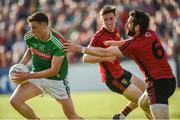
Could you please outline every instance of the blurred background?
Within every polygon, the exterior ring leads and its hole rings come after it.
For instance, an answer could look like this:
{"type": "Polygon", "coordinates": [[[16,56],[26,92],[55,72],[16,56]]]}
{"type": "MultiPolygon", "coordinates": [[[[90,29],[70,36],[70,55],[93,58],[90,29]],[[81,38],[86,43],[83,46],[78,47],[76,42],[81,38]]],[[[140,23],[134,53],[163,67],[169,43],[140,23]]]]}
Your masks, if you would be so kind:
{"type": "MultiPolygon", "coordinates": [[[[47,14],[51,22],[51,27],[62,33],[67,40],[72,40],[84,46],[88,45],[93,34],[101,27],[98,12],[106,4],[111,4],[117,6],[117,15],[118,21],[117,26],[119,27],[122,37],[126,38],[124,29],[124,25],[128,17],[128,12],[133,9],[139,9],[149,13],[151,19],[150,28],[157,32],[163,44],[165,50],[167,51],[170,64],[177,79],[177,87],[180,87],[180,0],[0,0],[0,119],[4,119],[19,120],[24,118],[16,112],[8,102],[8,100],[16,85],[9,80],[8,75],[9,68],[20,61],[26,49],[26,47],[23,36],[29,29],[26,21],[26,17],[36,11],[41,11],[47,14]]],[[[69,80],[72,93],[73,92],[72,96],[78,112],[84,117],[88,119],[111,119],[112,114],[119,112],[128,102],[123,96],[109,91],[105,85],[101,83],[98,64],[89,64],[81,62],[82,54],[72,53],[68,53],[69,63],[70,61],[68,78],[69,80]]],[[[61,109],[57,108],[58,104],[51,100],[50,96],[45,96],[44,100],[39,97],[34,98],[28,102],[42,119],[65,119],[61,109]],[[44,108],[48,105],[48,110],[44,108]]],[[[169,110],[171,119],[180,119],[180,113],[179,109],[180,103],[179,99],[180,89],[177,89],[174,95],[170,99],[170,106],[169,110]]],[[[144,78],[138,67],[130,60],[126,58],[121,59],[122,66],[142,79],[144,78]]],[[[130,119],[140,119],[145,118],[141,110],[139,108],[133,112],[127,117],[130,119]]]]}
{"type": "MultiPolygon", "coordinates": [[[[156,31],[159,35],[163,44],[165,50],[167,51],[171,66],[177,78],[177,86],[180,86],[180,45],[180,0],[0,0],[0,93],[11,93],[14,89],[16,85],[10,82],[8,75],[9,67],[14,64],[18,63],[22,57],[26,49],[26,46],[23,37],[28,30],[29,29],[26,22],[26,17],[34,12],[38,11],[42,11],[48,15],[50,19],[51,23],[51,27],[62,33],[66,39],[75,41],[80,44],[84,46],[88,45],[92,35],[99,29],[100,25],[99,14],[98,16],[99,11],[105,4],[109,4],[116,5],[117,9],[117,15],[118,21],[117,26],[119,27],[122,37],[126,38],[124,29],[124,25],[128,17],[128,12],[133,9],[139,9],[149,13],[151,21],[150,28],[156,31]]],[[[73,53],[69,53],[68,56],[70,64],[69,74],[68,78],[70,79],[71,89],[75,91],[92,90],[100,90],[107,89],[100,81],[100,77],[98,69],[97,64],[86,64],[81,62],[82,54],[73,53]]],[[[126,58],[122,58],[121,60],[124,67],[143,79],[143,78],[136,65],[126,58]]]]}

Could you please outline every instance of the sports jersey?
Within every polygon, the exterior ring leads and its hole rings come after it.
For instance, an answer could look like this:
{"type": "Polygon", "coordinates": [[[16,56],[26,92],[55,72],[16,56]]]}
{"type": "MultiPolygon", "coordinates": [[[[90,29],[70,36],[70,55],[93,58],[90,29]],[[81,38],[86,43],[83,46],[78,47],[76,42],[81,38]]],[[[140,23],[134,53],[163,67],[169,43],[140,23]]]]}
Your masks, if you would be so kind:
{"type": "Polygon", "coordinates": [[[66,78],[68,71],[68,62],[65,54],[62,50],[62,43],[65,41],[60,33],[57,33],[51,30],[50,32],[50,36],[49,40],[45,41],[41,40],[34,35],[33,33],[29,32],[26,33],[24,37],[27,45],[31,51],[32,55],[32,71],[36,72],[48,69],[52,66],[51,65],[52,57],[55,56],[65,56],[62,63],[58,73],[56,76],[49,77],[46,79],[58,80],[62,80],[66,78]]]}
{"type": "Polygon", "coordinates": [[[159,38],[154,31],[150,30],[148,30],[145,34],[141,34],[135,37],[128,40],[123,41],[121,46],[119,48],[124,55],[127,56],[128,56],[134,60],[139,67],[141,71],[142,71],[144,75],[146,80],[156,80],[164,78],[173,78],[174,76],[172,72],[172,70],[168,62],[166,54],[163,48],[159,38]]]}
{"type": "MultiPolygon", "coordinates": [[[[101,76],[103,82],[107,82],[108,80],[112,80],[120,78],[120,77],[124,72],[124,71],[120,65],[119,58],[117,57],[114,62],[115,63],[107,62],[103,62],[99,63],[101,76]]],[[[120,39],[119,29],[118,31],[117,27],[114,32],[110,32],[103,28],[100,29],[100,30],[96,32],[92,38],[89,46],[98,47],[106,48],[109,46],[105,46],[103,42],[109,40],[114,40],[119,41],[120,39]]]]}

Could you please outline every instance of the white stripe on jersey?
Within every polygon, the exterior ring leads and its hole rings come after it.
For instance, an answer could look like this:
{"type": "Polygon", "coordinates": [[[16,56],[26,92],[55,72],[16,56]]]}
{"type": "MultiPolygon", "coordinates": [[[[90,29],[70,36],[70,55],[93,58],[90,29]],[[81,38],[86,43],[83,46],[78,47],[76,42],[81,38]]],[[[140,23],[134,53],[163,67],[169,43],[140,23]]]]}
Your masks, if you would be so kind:
{"type": "Polygon", "coordinates": [[[60,48],[62,48],[62,44],[60,40],[59,40],[54,36],[52,36],[51,40],[54,44],[60,48]]]}
{"type": "Polygon", "coordinates": [[[34,34],[33,34],[29,32],[27,32],[24,37],[25,39],[26,40],[32,37],[34,37],[34,34]]]}

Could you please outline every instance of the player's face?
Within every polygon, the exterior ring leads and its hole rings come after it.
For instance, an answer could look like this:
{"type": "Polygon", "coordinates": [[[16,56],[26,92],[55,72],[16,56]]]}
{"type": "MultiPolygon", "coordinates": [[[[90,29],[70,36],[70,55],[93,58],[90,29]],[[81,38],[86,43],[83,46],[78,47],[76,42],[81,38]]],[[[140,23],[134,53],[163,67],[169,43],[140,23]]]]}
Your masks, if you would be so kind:
{"type": "Polygon", "coordinates": [[[126,34],[130,36],[135,36],[136,32],[135,30],[135,26],[133,22],[133,17],[130,16],[127,21],[125,27],[126,25],[126,31],[127,29],[126,34]]]}
{"type": "Polygon", "coordinates": [[[34,21],[32,22],[30,22],[29,25],[31,31],[37,38],[41,38],[44,34],[45,27],[43,23],[39,23],[34,21]]]}
{"type": "Polygon", "coordinates": [[[113,32],[115,28],[116,24],[116,20],[117,21],[115,16],[114,13],[111,12],[111,13],[106,14],[101,16],[101,19],[103,27],[107,30],[111,32],[113,32]]]}

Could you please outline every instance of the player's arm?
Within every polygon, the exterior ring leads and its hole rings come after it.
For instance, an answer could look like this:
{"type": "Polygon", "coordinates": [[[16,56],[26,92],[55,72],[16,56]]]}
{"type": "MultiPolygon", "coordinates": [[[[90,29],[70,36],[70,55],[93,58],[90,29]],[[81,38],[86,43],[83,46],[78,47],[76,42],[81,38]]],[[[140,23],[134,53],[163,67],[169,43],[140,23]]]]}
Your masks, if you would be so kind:
{"type": "Polygon", "coordinates": [[[21,61],[20,62],[20,63],[25,65],[30,61],[32,56],[30,48],[28,48],[25,53],[21,61]]]}
{"type": "Polygon", "coordinates": [[[119,41],[107,40],[108,41],[104,41],[104,45],[109,46],[120,46],[125,42],[121,40],[122,41],[119,41]]]}
{"type": "Polygon", "coordinates": [[[30,74],[28,79],[37,78],[44,78],[54,76],[58,74],[60,68],[64,58],[64,56],[53,56],[51,64],[51,68],[41,71],[33,73],[30,74]]]}
{"type": "Polygon", "coordinates": [[[96,56],[85,54],[83,56],[83,62],[89,63],[93,63],[106,62],[104,61],[109,62],[113,62],[114,61],[116,57],[115,56],[109,57],[102,57],[96,56]]]}
{"type": "Polygon", "coordinates": [[[51,68],[47,69],[42,71],[29,73],[21,72],[14,74],[15,75],[11,78],[14,80],[18,82],[18,81],[22,82],[22,80],[32,79],[43,78],[49,77],[57,75],[58,72],[62,63],[64,56],[53,56],[51,64],[51,68]]]}
{"type": "Polygon", "coordinates": [[[83,47],[73,42],[67,41],[69,42],[62,44],[64,45],[64,49],[68,49],[68,51],[72,52],[76,52],[83,53],[91,55],[103,57],[116,56],[123,56],[123,55],[119,49],[118,46],[112,46],[108,48],[93,47],[87,48],[88,47],[83,47]]]}
{"type": "Polygon", "coordinates": [[[118,56],[122,56],[122,54],[118,47],[119,46],[112,46],[108,48],[97,48],[99,47],[92,48],[88,48],[82,47],[80,48],[82,53],[84,53],[97,56],[103,57],[118,56]]]}

